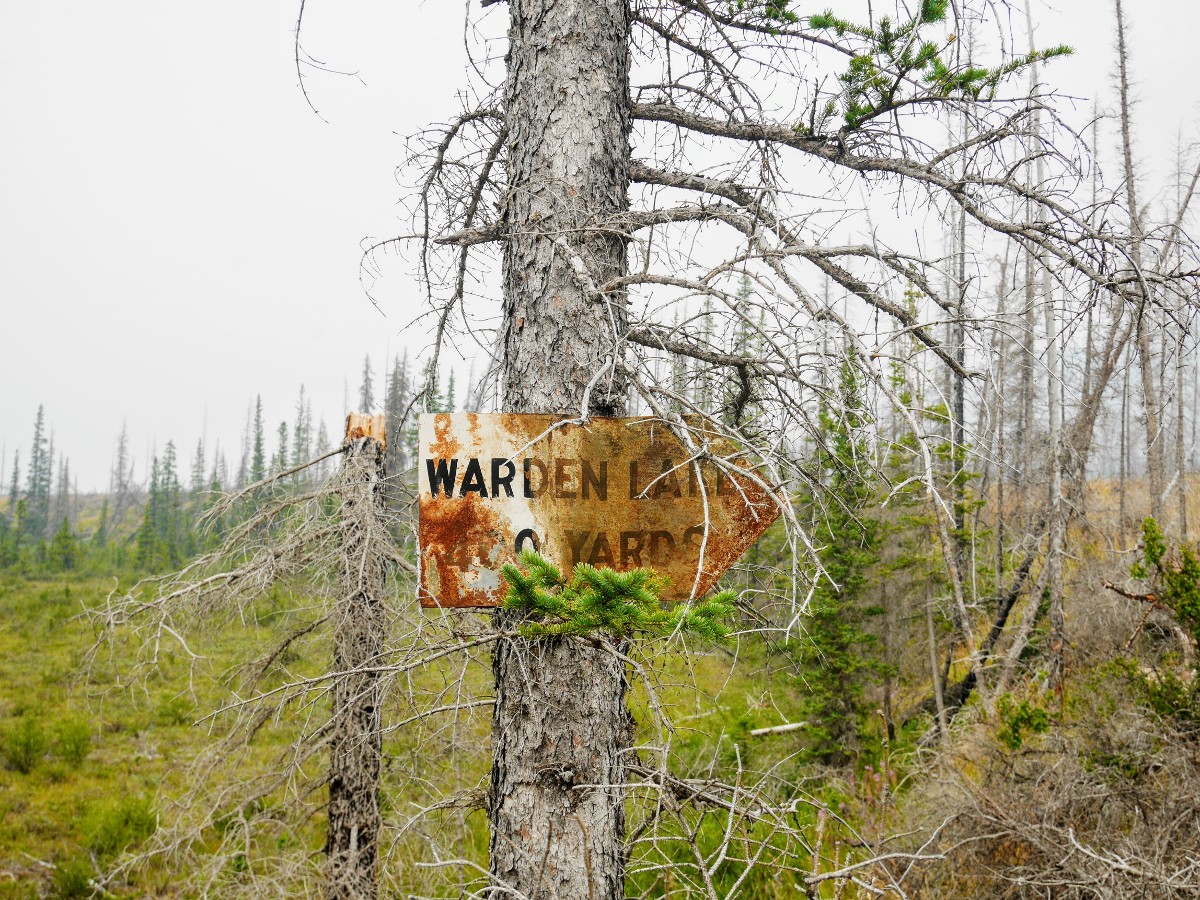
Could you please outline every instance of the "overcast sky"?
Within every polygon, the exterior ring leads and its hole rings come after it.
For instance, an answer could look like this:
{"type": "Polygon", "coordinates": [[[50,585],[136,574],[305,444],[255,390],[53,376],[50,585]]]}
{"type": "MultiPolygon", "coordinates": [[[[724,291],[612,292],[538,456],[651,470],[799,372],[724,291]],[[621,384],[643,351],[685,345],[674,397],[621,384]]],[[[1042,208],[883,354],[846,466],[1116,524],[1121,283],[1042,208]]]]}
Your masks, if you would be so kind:
{"type": "MultiPolygon", "coordinates": [[[[234,465],[248,401],[261,392],[269,424],[291,417],[302,382],[336,438],[343,412],[343,383],[355,395],[364,352],[381,368],[386,355],[406,346],[416,354],[428,346],[425,327],[405,327],[419,312],[419,292],[399,263],[386,268],[374,291],[382,313],[366,298],[359,276],[360,242],[405,231],[394,168],[403,160],[404,136],[454,113],[464,84],[463,3],[365,0],[307,0],[305,49],[334,68],[358,72],[357,79],[314,72],[306,84],[325,122],[309,108],[297,86],[291,39],[299,0],[212,0],[200,5],[172,0],[58,1],[0,0],[0,442],[5,483],[16,447],[25,461],[37,406],[44,403],[58,449],[69,456],[82,490],[106,487],[115,436],[126,419],[140,467],[149,451],[174,438],[186,460],[205,427],[209,442],[222,441],[234,465]]],[[[1200,136],[1200,87],[1191,76],[1200,13],[1191,2],[1132,3],[1140,156],[1161,173],[1173,162],[1177,134],[1189,143],[1200,136]]],[[[1040,44],[1067,42],[1078,49],[1074,57],[1054,64],[1047,77],[1090,109],[1092,96],[1111,103],[1112,13],[1109,2],[1065,0],[1036,6],[1040,44]]]]}

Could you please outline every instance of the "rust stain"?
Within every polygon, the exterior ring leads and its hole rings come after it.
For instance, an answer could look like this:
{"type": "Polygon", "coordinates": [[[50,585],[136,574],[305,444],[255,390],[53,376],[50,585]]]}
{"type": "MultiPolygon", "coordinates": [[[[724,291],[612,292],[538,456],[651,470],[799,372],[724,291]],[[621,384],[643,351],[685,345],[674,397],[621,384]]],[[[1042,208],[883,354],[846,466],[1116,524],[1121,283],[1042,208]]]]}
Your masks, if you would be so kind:
{"type": "Polygon", "coordinates": [[[474,567],[491,565],[496,555],[494,548],[508,539],[503,520],[478,497],[469,495],[452,502],[439,502],[432,498],[421,497],[419,506],[422,528],[421,552],[423,577],[419,597],[422,606],[488,606],[497,604],[494,587],[474,585],[469,577],[463,577],[474,567]]]}
{"type": "MultiPolygon", "coordinates": [[[[436,436],[429,446],[429,455],[436,458],[452,459],[458,452],[460,446],[452,431],[452,423],[450,414],[436,414],[432,417],[434,431],[436,436]]],[[[423,414],[421,418],[426,418],[423,414]]]]}
{"type": "MultiPolygon", "coordinates": [[[[419,536],[422,559],[421,603],[428,606],[495,606],[504,593],[499,567],[517,558],[517,542],[534,541],[542,553],[566,571],[580,560],[621,570],[648,565],[669,580],[664,597],[679,600],[704,594],[779,515],[773,496],[749,478],[721,474],[712,462],[693,464],[672,432],[662,422],[645,418],[593,419],[587,426],[567,425],[553,428],[559,416],[510,414],[441,414],[421,417],[419,536]],[[704,493],[708,495],[710,528],[702,566],[699,549],[705,521],[704,493]]],[[[730,442],[710,434],[709,450],[749,472],[750,468],[730,442]]]]}

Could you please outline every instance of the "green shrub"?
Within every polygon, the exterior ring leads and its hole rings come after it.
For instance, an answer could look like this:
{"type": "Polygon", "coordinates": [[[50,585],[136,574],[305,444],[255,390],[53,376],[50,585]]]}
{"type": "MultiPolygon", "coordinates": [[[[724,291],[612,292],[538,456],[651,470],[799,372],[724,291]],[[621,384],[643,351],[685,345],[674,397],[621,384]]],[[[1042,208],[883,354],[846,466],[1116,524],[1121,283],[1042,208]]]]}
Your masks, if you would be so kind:
{"type": "Polygon", "coordinates": [[[94,890],[91,882],[93,875],[93,869],[89,860],[84,857],[74,857],[59,863],[56,867],[52,896],[66,900],[74,900],[74,898],[88,898],[93,896],[94,890]]]}
{"type": "Polygon", "coordinates": [[[36,717],[31,714],[22,717],[4,735],[2,750],[5,758],[10,766],[23,774],[28,774],[46,754],[50,746],[43,727],[36,717]]]}
{"type": "Polygon", "coordinates": [[[195,719],[194,705],[186,697],[181,695],[170,698],[159,705],[156,711],[156,715],[163,724],[170,725],[191,725],[195,719]]]}
{"type": "Polygon", "coordinates": [[[78,768],[84,761],[90,752],[91,746],[91,729],[87,722],[79,719],[72,719],[59,723],[56,729],[55,742],[55,752],[57,756],[73,768],[78,768]]]}
{"type": "Polygon", "coordinates": [[[1022,699],[1019,704],[1014,702],[1008,693],[999,698],[998,708],[1000,727],[997,732],[997,739],[1011,750],[1021,749],[1026,734],[1045,733],[1050,725],[1049,713],[1043,708],[1031,705],[1027,700],[1022,699]]]}
{"type": "MultiPolygon", "coordinates": [[[[1200,640],[1200,559],[1194,549],[1183,545],[1171,547],[1154,518],[1147,517],[1143,522],[1139,557],[1130,570],[1131,577],[1146,582],[1148,589],[1144,594],[1125,594],[1167,609],[1176,623],[1195,640],[1200,640]]],[[[1148,670],[1132,658],[1119,662],[1140,696],[1141,702],[1159,716],[1193,733],[1200,724],[1200,671],[1193,663],[1191,673],[1182,673],[1165,666],[1162,671],[1148,670]]]]}
{"type": "Polygon", "coordinates": [[[86,847],[102,859],[114,857],[133,845],[139,844],[157,830],[157,814],[151,802],[146,798],[131,796],[99,805],[90,809],[84,818],[83,827],[86,847]]]}

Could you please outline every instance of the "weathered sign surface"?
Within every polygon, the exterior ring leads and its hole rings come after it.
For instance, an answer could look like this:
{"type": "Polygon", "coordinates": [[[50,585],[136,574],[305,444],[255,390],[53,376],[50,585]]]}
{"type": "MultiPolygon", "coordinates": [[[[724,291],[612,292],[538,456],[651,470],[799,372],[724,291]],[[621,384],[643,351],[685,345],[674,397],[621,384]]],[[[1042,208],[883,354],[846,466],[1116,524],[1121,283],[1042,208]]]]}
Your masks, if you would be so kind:
{"type": "MultiPolygon", "coordinates": [[[[566,572],[578,561],[621,570],[647,566],[669,579],[665,597],[680,600],[704,594],[779,515],[775,498],[751,476],[725,471],[714,462],[694,460],[662,420],[647,418],[594,418],[586,425],[560,424],[561,416],[457,413],[421,415],[419,423],[419,485],[420,602],[423,606],[478,607],[499,605],[504,593],[500,567],[517,559],[518,551],[531,546],[566,572]]],[[[708,452],[739,467],[734,445],[715,436],[708,440],[708,452]]]]}

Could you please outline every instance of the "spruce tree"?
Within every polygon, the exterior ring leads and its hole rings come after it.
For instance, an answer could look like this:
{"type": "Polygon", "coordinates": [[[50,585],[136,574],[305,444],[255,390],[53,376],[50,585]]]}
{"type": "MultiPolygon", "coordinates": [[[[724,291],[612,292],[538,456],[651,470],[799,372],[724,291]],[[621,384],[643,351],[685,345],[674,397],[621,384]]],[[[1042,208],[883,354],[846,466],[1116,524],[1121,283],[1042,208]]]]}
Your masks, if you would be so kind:
{"type": "Polygon", "coordinates": [[[49,520],[51,483],[52,478],[51,459],[47,441],[43,406],[39,404],[35,425],[29,465],[29,475],[25,494],[26,508],[22,523],[22,532],[41,541],[49,520]]]}
{"type": "Polygon", "coordinates": [[[266,466],[264,442],[262,405],[261,396],[257,394],[253,422],[252,453],[249,476],[250,482],[255,483],[266,477],[266,466]]]}
{"type": "Polygon", "coordinates": [[[54,508],[55,492],[54,488],[56,483],[54,479],[56,454],[55,450],[54,433],[51,428],[49,436],[46,464],[46,493],[44,525],[41,537],[44,541],[48,541],[52,538],[55,528],[56,517],[54,508]]]}
{"type": "Polygon", "coordinates": [[[8,503],[6,509],[6,514],[11,523],[15,523],[17,504],[20,498],[20,469],[19,450],[14,453],[14,457],[8,495],[8,503]]]}
{"type": "Polygon", "coordinates": [[[71,495],[72,491],[69,462],[68,458],[60,458],[59,463],[55,489],[52,496],[49,525],[59,521],[65,517],[69,519],[73,516],[72,510],[71,495]]]}
{"type": "Polygon", "coordinates": [[[872,568],[878,564],[883,533],[882,523],[868,515],[876,491],[866,442],[862,436],[868,422],[854,360],[846,360],[841,367],[836,405],[824,404],[820,412],[821,442],[816,454],[816,466],[823,479],[823,496],[813,498],[817,554],[825,574],[820,576],[811,599],[802,656],[802,672],[807,695],[805,719],[810,723],[810,755],[830,765],[843,765],[853,760],[860,746],[869,711],[864,689],[879,680],[887,668],[874,649],[878,639],[863,628],[868,617],[882,610],[867,603],[872,568]]]}
{"type": "Polygon", "coordinates": [[[123,421],[117,445],[116,454],[110,476],[110,492],[113,497],[114,506],[112,513],[112,521],[119,526],[126,511],[131,507],[133,500],[133,460],[129,451],[127,423],[123,421]]]}
{"type": "Polygon", "coordinates": [[[289,437],[288,430],[288,426],[286,421],[280,421],[277,430],[277,449],[271,460],[271,473],[278,473],[284,471],[288,466],[289,457],[288,448],[289,437]]]}
{"type": "Polygon", "coordinates": [[[15,549],[18,538],[20,525],[17,515],[20,496],[19,489],[19,450],[14,455],[11,479],[8,488],[8,498],[4,513],[0,518],[0,568],[10,565],[15,561],[15,549]]]}
{"type": "Polygon", "coordinates": [[[372,368],[369,353],[364,358],[364,365],[359,396],[359,412],[366,414],[371,413],[375,406],[375,398],[372,368]]]}
{"type": "Polygon", "coordinates": [[[169,440],[165,446],[161,477],[163,498],[164,526],[162,535],[167,561],[172,568],[178,567],[191,549],[189,538],[190,529],[184,515],[182,487],[179,478],[177,454],[174,442],[169,440]]]}
{"type": "Polygon", "coordinates": [[[456,389],[456,378],[454,370],[451,368],[448,378],[443,405],[442,411],[447,412],[453,412],[457,411],[456,389]]]}
{"type": "Polygon", "coordinates": [[[311,403],[307,397],[304,385],[302,383],[297,403],[295,423],[292,430],[291,467],[297,467],[311,458],[312,444],[312,418],[311,403]]]}
{"type": "Polygon", "coordinates": [[[47,562],[50,571],[68,571],[75,568],[78,556],[77,540],[71,528],[68,518],[64,516],[50,543],[47,562]]]}
{"type": "Polygon", "coordinates": [[[190,499],[194,502],[198,500],[206,485],[205,473],[206,465],[206,454],[203,439],[198,439],[191,467],[190,488],[190,499]]]}
{"type": "Polygon", "coordinates": [[[135,547],[135,564],[140,571],[152,571],[157,569],[160,563],[161,555],[160,545],[161,511],[160,466],[157,454],[152,456],[148,493],[143,516],[136,536],[135,547]]]}
{"type": "MultiPolygon", "coordinates": [[[[327,428],[324,420],[321,420],[318,427],[316,440],[315,455],[319,457],[323,456],[330,451],[330,445],[327,428]]],[[[316,476],[320,481],[324,481],[328,475],[329,469],[329,460],[324,460],[317,466],[316,476]]]]}
{"type": "Polygon", "coordinates": [[[107,550],[109,537],[109,498],[105,497],[102,502],[98,525],[92,536],[92,543],[96,550],[102,554],[107,550]]]}
{"type": "Polygon", "coordinates": [[[387,421],[388,435],[386,455],[386,466],[388,474],[394,476],[408,468],[408,456],[406,452],[404,434],[408,412],[412,400],[407,349],[402,357],[397,357],[394,361],[389,380],[385,410],[387,421]]]}

